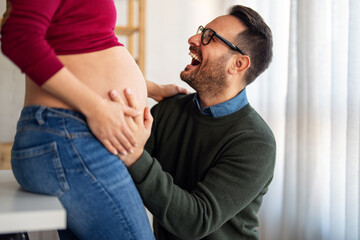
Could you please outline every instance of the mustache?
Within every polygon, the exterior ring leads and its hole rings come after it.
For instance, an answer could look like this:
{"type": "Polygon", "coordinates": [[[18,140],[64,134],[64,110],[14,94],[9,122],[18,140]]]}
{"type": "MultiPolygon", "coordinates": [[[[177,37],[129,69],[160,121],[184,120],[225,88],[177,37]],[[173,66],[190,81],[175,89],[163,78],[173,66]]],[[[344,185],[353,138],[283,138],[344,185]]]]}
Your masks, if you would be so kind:
{"type": "Polygon", "coordinates": [[[196,45],[191,45],[189,48],[189,50],[193,52],[197,55],[202,59],[202,55],[199,47],[195,46],[196,45]]]}

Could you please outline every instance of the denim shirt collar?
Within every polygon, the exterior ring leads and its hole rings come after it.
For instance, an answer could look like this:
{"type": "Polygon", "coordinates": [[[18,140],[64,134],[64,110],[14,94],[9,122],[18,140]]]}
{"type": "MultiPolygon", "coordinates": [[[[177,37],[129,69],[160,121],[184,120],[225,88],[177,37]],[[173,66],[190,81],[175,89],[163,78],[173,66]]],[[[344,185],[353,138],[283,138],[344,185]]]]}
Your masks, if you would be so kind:
{"type": "Polygon", "coordinates": [[[197,93],[195,95],[193,99],[194,104],[195,104],[201,113],[215,118],[225,116],[233,113],[239,110],[248,104],[247,96],[246,93],[246,89],[243,89],[238,95],[231,99],[222,103],[213,106],[207,107],[201,110],[199,97],[197,93]]]}

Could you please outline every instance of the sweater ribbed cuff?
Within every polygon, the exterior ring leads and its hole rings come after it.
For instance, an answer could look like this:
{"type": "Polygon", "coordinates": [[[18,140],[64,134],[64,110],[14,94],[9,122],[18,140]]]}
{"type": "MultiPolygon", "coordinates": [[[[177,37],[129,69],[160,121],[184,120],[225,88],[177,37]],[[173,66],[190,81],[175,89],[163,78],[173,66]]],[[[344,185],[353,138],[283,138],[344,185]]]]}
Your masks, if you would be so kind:
{"type": "Polygon", "coordinates": [[[147,175],[153,163],[153,159],[148,152],[144,150],[144,151],[141,157],[130,167],[128,169],[135,183],[141,183],[147,175]]]}

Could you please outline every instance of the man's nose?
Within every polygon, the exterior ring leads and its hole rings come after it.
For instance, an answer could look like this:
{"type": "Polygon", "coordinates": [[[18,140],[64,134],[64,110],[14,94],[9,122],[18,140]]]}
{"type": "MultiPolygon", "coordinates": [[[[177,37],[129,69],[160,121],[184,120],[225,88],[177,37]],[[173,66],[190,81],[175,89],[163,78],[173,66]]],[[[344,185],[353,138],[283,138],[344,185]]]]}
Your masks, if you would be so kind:
{"type": "Polygon", "coordinates": [[[190,37],[188,40],[189,45],[191,45],[200,46],[201,42],[201,33],[197,34],[196,34],[190,37]]]}

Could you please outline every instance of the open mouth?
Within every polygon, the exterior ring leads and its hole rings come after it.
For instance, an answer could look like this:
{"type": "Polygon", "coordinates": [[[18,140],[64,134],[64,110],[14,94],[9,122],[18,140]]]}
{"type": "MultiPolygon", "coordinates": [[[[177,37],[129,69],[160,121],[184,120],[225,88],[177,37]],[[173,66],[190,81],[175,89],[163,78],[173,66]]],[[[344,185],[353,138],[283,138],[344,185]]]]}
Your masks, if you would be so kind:
{"type": "Polygon", "coordinates": [[[201,64],[201,60],[199,56],[191,52],[189,54],[192,58],[192,60],[191,65],[196,66],[201,64]]]}

